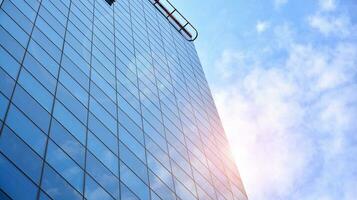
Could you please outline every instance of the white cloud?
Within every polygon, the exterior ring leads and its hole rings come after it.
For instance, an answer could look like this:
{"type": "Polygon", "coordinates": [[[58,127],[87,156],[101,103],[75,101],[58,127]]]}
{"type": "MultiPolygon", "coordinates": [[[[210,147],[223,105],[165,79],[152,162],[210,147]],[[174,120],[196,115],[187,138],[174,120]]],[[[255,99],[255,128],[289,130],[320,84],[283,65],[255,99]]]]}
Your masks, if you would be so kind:
{"type": "Polygon", "coordinates": [[[277,10],[278,9],[280,8],[288,2],[288,0],[274,0],[274,6],[277,10]]]}
{"type": "Polygon", "coordinates": [[[256,25],[256,31],[259,33],[261,33],[265,31],[269,28],[270,25],[269,22],[265,21],[258,21],[256,25]]]}
{"type": "Polygon", "coordinates": [[[228,83],[224,83],[222,87],[213,87],[213,91],[217,105],[240,170],[249,198],[262,200],[269,199],[333,199],[352,200],[357,194],[354,189],[357,185],[357,163],[357,134],[357,125],[355,121],[357,115],[357,43],[350,43],[338,42],[333,46],[299,43],[295,41],[295,34],[288,25],[274,27],[275,37],[270,40],[285,41],[275,48],[287,48],[287,57],[282,61],[271,60],[265,61],[259,52],[250,53],[239,50],[226,50],[215,64],[222,69],[217,75],[222,75],[228,83]],[[301,188],[309,188],[309,191],[300,192],[301,188]]]}
{"type": "Polygon", "coordinates": [[[236,69],[239,65],[243,64],[244,59],[245,56],[240,52],[234,52],[230,50],[225,50],[222,54],[221,59],[215,63],[215,66],[216,68],[219,72],[222,77],[222,78],[226,79],[230,78],[235,74],[233,74],[235,67],[236,69]]]}
{"type": "Polygon", "coordinates": [[[308,18],[309,25],[313,28],[317,30],[325,36],[330,36],[332,35],[342,37],[348,36],[350,33],[351,24],[350,23],[350,19],[346,16],[342,15],[338,16],[328,16],[320,14],[316,14],[309,17],[308,18]]]}
{"type": "Polygon", "coordinates": [[[334,11],[336,8],[336,4],[335,0],[319,0],[319,5],[321,10],[324,11],[334,11]]]}

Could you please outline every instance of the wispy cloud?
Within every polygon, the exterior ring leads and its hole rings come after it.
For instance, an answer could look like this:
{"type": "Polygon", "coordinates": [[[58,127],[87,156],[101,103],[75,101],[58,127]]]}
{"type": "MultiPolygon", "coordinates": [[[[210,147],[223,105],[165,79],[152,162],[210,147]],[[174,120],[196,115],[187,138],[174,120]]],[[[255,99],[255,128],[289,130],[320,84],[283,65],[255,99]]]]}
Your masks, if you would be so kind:
{"type": "Polygon", "coordinates": [[[319,0],[319,5],[321,9],[321,10],[326,11],[332,11],[336,9],[336,4],[335,0],[319,0]]]}
{"type": "MultiPolygon", "coordinates": [[[[286,55],[282,61],[273,59],[267,60],[262,57],[260,52],[251,53],[240,50],[226,50],[215,64],[223,69],[220,73],[226,82],[213,88],[217,105],[229,138],[250,199],[257,199],[261,200],[270,199],[332,199],[353,200],[357,195],[357,157],[357,125],[356,121],[357,115],[357,42],[351,42],[337,41],[330,45],[306,42],[297,42],[295,33],[288,24],[276,27],[272,27],[275,32],[274,41],[286,41],[275,47],[271,47],[271,51],[284,48],[286,55]]],[[[336,21],[321,19],[311,19],[312,31],[317,30],[327,37],[336,34],[343,34],[348,38],[351,34],[353,26],[346,26],[349,22],[337,22],[345,20],[335,16],[336,21]]]]}
{"type": "Polygon", "coordinates": [[[288,0],[274,0],[274,7],[277,9],[281,8],[281,7],[287,3],[288,3],[288,0]]]}
{"type": "Polygon", "coordinates": [[[259,33],[261,33],[265,31],[269,28],[270,25],[268,21],[258,21],[256,25],[256,31],[259,33]]]}
{"type": "Polygon", "coordinates": [[[351,26],[350,21],[348,17],[344,15],[337,16],[333,15],[329,15],[315,14],[307,18],[308,19],[309,25],[313,28],[317,30],[325,36],[331,36],[331,35],[344,37],[350,34],[351,32],[350,28],[351,26]]]}

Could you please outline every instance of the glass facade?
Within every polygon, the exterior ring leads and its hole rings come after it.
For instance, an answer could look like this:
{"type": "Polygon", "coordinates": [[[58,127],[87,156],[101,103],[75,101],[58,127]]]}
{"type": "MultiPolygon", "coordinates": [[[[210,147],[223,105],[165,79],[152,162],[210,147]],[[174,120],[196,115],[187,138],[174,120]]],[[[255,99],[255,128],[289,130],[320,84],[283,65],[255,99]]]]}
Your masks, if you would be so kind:
{"type": "Polygon", "coordinates": [[[148,0],[118,0],[110,6],[107,0],[0,0],[0,199],[64,199],[142,199],[185,200],[198,199],[247,200],[239,174],[229,152],[228,144],[193,43],[185,40],[148,0]]]}

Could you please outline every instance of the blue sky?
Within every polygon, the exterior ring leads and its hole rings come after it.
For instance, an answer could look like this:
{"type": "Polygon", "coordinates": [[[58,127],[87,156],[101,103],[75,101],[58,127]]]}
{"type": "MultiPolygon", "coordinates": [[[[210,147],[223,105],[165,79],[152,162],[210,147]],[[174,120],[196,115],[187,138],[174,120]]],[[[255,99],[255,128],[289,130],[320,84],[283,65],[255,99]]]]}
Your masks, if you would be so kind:
{"type": "Polygon", "coordinates": [[[357,198],[357,11],[357,0],[227,0],[223,1],[211,0],[171,0],[199,30],[199,36],[195,43],[211,88],[235,157],[239,167],[250,200],[290,199],[325,200],[351,200],[357,198]]]}

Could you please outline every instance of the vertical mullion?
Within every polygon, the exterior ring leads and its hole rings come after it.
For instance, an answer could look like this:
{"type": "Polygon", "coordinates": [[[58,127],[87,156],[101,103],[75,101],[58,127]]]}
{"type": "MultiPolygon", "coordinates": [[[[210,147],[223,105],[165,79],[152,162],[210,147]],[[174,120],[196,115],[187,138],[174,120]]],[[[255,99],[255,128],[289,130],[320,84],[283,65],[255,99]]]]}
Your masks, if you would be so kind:
{"type": "MultiPolygon", "coordinates": [[[[43,163],[41,171],[40,178],[39,189],[37,195],[37,199],[41,198],[40,197],[41,190],[43,178],[45,164],[46,164],[47,153],[48,145],[50,139],[50,135],[53,118],[54,118],[53,115],[56,99],[58,88],[60,74],[61,70],[61,66],[64,52],[64,48],[67,31],[68,24],[69,20],[69,16],[72,2],[72,0],[70,0],[65,27],[65,32],[63,38],[63,42],[61,52],[60,63],[56,79],[56,83],[55,90],[52,107],[51,110],[51,116],[50,120],[49,125],[46,142],[45,147],[45,152],[43,160],[43,163]]],[[[37,15],[39,14],[38,12],[37,15]]]]}
{"type": "MultiPolygon", "coordinates": [[[[38,16],[39,16],[39,11],[42,5],[42,0],[40,0],[38,8],[36,14],[33,24],[25,49],[23,56],[20,63],[19,62],[20,66],[18,72],[16,76],[15,83],[12,92],[10,96],[9,103],[7,107],[3,121],[3,123],[0,128],[0,137],[2,133],[2,132],[4,128],[5,124],[11,104],[12,104],[13,98],[15,91],[15,89],[18,84],[19,77],[23,67],[23,63],[25,59],[25,57],[28,51],[28,49],[32,36],[38,16]]],[[[0,1],[2,1],[0,5],[2,7],[3,0],[0,1]]]]}
{"type": "Polygon", "coordinates": [[[83,200],[85,199],[86,191],[85,192],[86,183],[87,171],[88,143],[89,125],[90,105],[91,95],[90,91],[91,91],[92,78],[91,80],[92,73],[93,45],[94,32],[94,28],[95,10],[96,0],[94,0],[93,3],[92,17],[91,38],[91,42],[90,59],[89,68],[90,66],[89,73],[89,82],[88,93],[88,97],[87,110],[88,108],[87,115],[87,123],[86,130],[85,147],[84,164],[84,168],[83,187],[83,200]]]}

